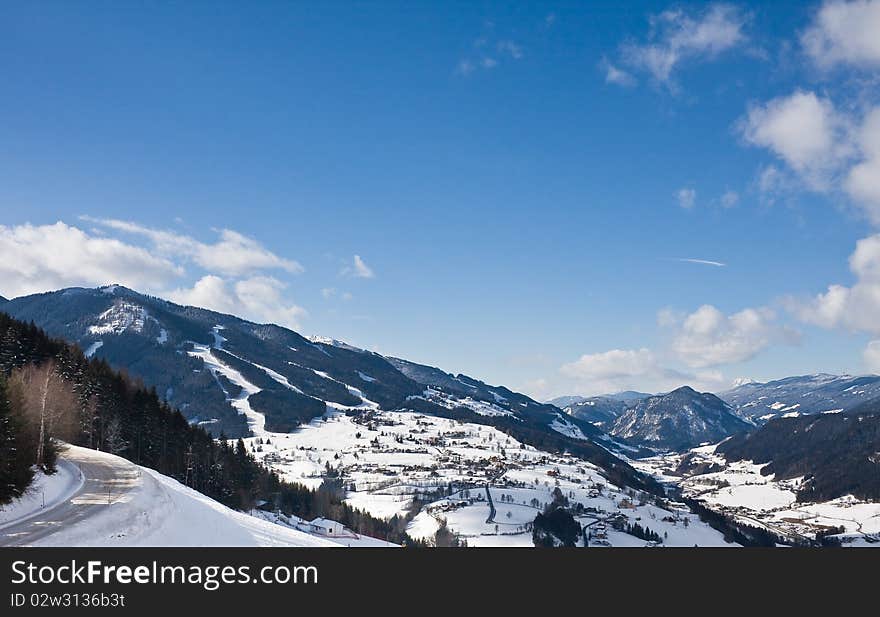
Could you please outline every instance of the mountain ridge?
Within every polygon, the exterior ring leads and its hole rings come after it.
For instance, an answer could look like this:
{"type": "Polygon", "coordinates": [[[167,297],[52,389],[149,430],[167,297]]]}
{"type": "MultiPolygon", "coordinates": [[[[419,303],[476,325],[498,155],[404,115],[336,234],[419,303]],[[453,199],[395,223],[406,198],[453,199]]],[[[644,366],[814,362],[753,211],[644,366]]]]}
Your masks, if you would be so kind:
{"type": "Polygon", "coordinates": [[[807,415],[835,411],[845,411],[872,399],[880,398],[880,375],[836,375],[825,373],[792,376],[770,381],[745,383],[726,391],[718,393],[719,397],[732,405],[739,416],[760,423],[784,416],[807,415]]]}
{"type": "Polygon", "coordinates": [[[438,369],[384,356],[327,339],[309,338],[274,324],[261,324],[202,308],[182,306],[115,285],[96,289],[72,288],[17,298],[2,307],[15,318],[37,323],[52,335],[72,341],[91,355],[140,377],[167,402],[182,411],[188,420],[216,434],[237,437],[250,435],[255,428],[285,432],[330,410],[358,413],[371,409],[414,411],[495,426],[536,447],[572,452],[604,468],[626,486],[658,488],[611,452],[616,445],[590,423],[564,415],[557,407],[543,404],[501,386],[490,386],[465,375],[454,376],[438,369]],[[422,377],[414,379],[398,367],[422,377]]]}

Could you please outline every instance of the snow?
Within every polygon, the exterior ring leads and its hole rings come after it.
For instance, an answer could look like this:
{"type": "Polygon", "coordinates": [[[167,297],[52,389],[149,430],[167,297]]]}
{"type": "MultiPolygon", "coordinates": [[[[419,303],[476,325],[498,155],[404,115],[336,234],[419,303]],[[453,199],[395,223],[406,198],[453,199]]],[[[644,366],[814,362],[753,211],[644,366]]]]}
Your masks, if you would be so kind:
{"type": "Polygon", "coordinates": [[[254,435],[265,434],[265,419],[264,415],[255,411],[251,406],[248,399],[252,395],[262,391],[258,387],[246,380],[240,372],[222,362],[212,354],[210,346],[199,344],[193,344],[193,350],[188,352],[189,356],[200,358],[214,375],[221,374],[241,388],[240,394],[235,399],[228,399],[231,405],[240,413],[246,416],[249,428],[254,435]]]}
{"type": "Polygon", "coordinates": [[[87,358],[91,358],[97,351],[99,349],[103,346],[103,341],[96,341],[89,345],[89,347],[85,350],[84,354],[87,358]]]}
{"type": "Polygon", "coordinates": [[[161,329],[160,334],[156,337],[156,341],[158,345],[163,345],[167,342],[168,338],[168,332],[164,329],[165,328],[161,329]]]}
{"type": "Polygon", "coordinates": [[[219,332],[225,329],[225,327],[221,325],[215,325],[212,330],[212,334],[214,341],[213,347],[219,350],[223,350],[223,343],[225,343],[227,339],[223,337],[219,332]]]}
{"type": "MultiPolygon", "coordinates": [[[[135,465],[119,457],[83,448],[71,447],[78,458],[111,465],[119,469],[124,478],[116,486],[123,489],[113,501],[95,514],[63,526],[56,532],[36,542],[37,546],[299,546],[340,546],[335,542],[235,511],[153,470],[135,465]]],[[[103,503],[104,495],[97,501],[94,495],[86,494],[74,498],[74,503],[103,503]]]]}
{"type": "Polygon", "coordinates": [[[861,501],[850,495],[822,503],[797,502],[797,492],[804,478],[777,479],[772,475],[761,475],[763,466],[746,460],[728,463],[722,456],[715,454],[715,446],[690,450],[690,454],[700,462],[710,463],[722,467],[721,471],[685,477],[673,476],[670,471],[677,466],[684,454],[665,455],[633,462],[636,467],[651,474],[661,482],[680,486],[683,494],[701,501],[704,505],[753,526],[762,527],[793,542],[815,538],[816,533],[828,527],[842,526],[845,531],[840,537],[845,545],[880,546],[880,504],[861,501]],[[878,541],[869,542],[872,537],[878,541]]]}
{"type": "Polygon", "coordinates": [[[563,417],[558,415],[551,424],[550,428],[559,433],[572,438],[582,440],[587,440],[587,437],[583,433],[580,428],[576,426],[563,417]]]}
{"type": "Polygon", "coordinates": [[[725,506],[739,506],[760,511],[766,511],[788,506],[795,501],[796,495],[793,491],[781,489],[771,483],[765,484],[750,484],[736,485],[719,491],[712,498],[713,503],[725,506]]]}
{"type": "Polygon", "coordinates": [[[0,507],[0,529],[14,523],[30,519],[70,498],[83,485],[83,478],[78,467],[62,459],[57,463],[57,471],[51,475],[44,474],[41,470],[37,470],[31,484],[21,497],[0,507]]]}
{"type": "Polygon", "coordinates": [[[383,547],[387,548],[398,547],[398,545],[379,539],[364,535],[357,534],[345,528],[339,523],[325,519],[315,519],[310,522],[299,518],[293,515],[287,516],[283,514],[257,510],[253,510],[250,515],[272,523],[301,531],[305,531],[316,523],[328,523],[336,529],[341,530],[341,534],[332,538],[333,542],[346,547],[383,547]]]}
{"type": "Polygon", "coordinates": [[[436,531],[440,528],[440,524],[437,519],[426,512],[422,511],[417,514],[409,524],[406,531],[409,536],[415,539],[420,539],[425,540],[434,538],[436,531]]]}
{"type": "MultiPolygon", "coordinates": [[[[532,536],[527,526],[551,499],[556,485],[573,501],[595,509],[582,519],[585,524],[619,513],[667,536],[669,546],[726,546],[722,536],[690,513],[672,506],[668,509],[659,508],[649,499],[610,484],[597,467],[569,455],[545,452],[521,443],[493,427],[410,412],[386,412],[379,410],[363,410],[356,416],[332,411],[289,434],[270,434],[268,438],[244,440],[253,455],[278,473],[284,480],[319,487],[329,463],[347,488],[346,503],[381,518],[408,515],[414,497],[419,496],[428,504],[413,515],[406,530],[414,537],[432,540],[442,520],[470,546],[532,546],[532,536]],[[490,512],[486,495],[487,485],[497,511],[493,522],[487,522],[490,512]],[[450,484],[455,485],[453,494],[446,494],[450,484]],[[684,527],[683,518],[689,517],[689,527],[684,527]],[[623,505],[634,500],[633,507],[623,505]]],[[[644,546],[644,542],[622,533],[611,544],[644,546]]]]}
{"type": "Polygon", "coordinates": [[[358,375],[363,381],[370,382],[374,382],[377,380],[376,379],[360,371],[357,371],[358,375]]]}
{"type": "Polygon", "coordinates": [[[99,315],[97,325],[93,325],[88,328],[88,332],[93,335],[113,334],[118,335],[128,330],[136,332],[142,332],[148,315],[143,307],[129,302],[117,301],[112,307],[99,315]]]}
{"type": "Polygon", "coordinates": [[[493,417],[502,416],[508,416],[515,417],[512,412],[497,405],[474,399],[468,396],[461,398],[429,387],[424,391],[422,396],[414,395],[407,398],[410,399],[420,399],[427,400],[451,410],[457,407],[464,407],[480,415],[493,417]]]}
{"type": "Polygon", "coordinates": [[[342,411],[348,410],[369,409],[379,409],[379,404],[366,398],[361,390],[334,378],[327,373],[323,371],[318,370],[292,362],[288,362],[290,365],[307,370],[324,379],[338,383],[346,388],[350,394],[361,399],[361,404],[353,407],[344,405],[330,401],[324,401],[327,407],[342,411]]]}

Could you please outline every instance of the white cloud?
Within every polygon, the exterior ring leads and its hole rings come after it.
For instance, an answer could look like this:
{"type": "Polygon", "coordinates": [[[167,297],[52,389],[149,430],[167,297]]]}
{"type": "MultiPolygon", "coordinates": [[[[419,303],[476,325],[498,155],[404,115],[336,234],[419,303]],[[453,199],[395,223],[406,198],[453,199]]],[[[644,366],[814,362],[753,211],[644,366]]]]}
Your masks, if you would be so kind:
{"type": "Polygon", "coordinates": [[[497,38],[494,32],[494,24],[487,23],[485,33],[474,40],[471,52],[461,59],[456,66],[454,73],[465,78],[480,70],[485,71],[496,68],[503,62],[513,62],[524,58],[523,46],[513,40],[505,38],[501,39],[497,38]]]}
{"type": "Polygon", "coordinates": [[[838,284],[830,285],[826,291],[807,301],[788,298],[786,303],[790,311],[801,320],[825,328],[842,328],[852,331],[880,335],[880,321],[877,317],[880,313],[880,233],[863,239],[857,242],[856,248],[849,261],[850,269],[856,277],[856,282],[850,287],[838,284]]]}
{"type": "Polygon", "coordinates": [[[177,288],[167,293],[167,299],[179,304],[203,308],[223,313],[234,313],[240,306],[236,301],[225,279],[216,275],[204,275],[190,288],[177,288]]]}
{"type": "Polygon", "coordinates": [[[795,91],[792,95],[775,98],[765,104],[751,106],[738,128],[746,141],[751,144],[768,149],[784,161],[814,190],[827,190],[834,173],[851,153],[851,147],[846,137],[847,122],[845,118],[836,112],[830,100],[818,97],[814,92],[795,91]]]}
{"type": "Polygon", "coordinates": [[[353,299],[353,295],[349,292],[341,292],[335,288],[325,288],[321,289],[321,294],[324,299],[329,300],[337,297],[344,301],[349,301],[353,299]]]}
{"type": "Polygon", "coordinates": [[[818,11],[812,24],[802,35],[801,40],[804,50],[818,67],[825,69],[841,64],[847,64],[866,67],[880,67],[880,0],[864,0],[846,1],[834,0],[825,2],[818,11]]]}
{"type": "Polygon", "coordinates": [[[868,370],[874,373],[880,373],[880,340],[874,340],[869,342],[863,353],[864,364],[868,370]]]}
{"type": "Polygon", "coordinates": [[[284,283],[272,277],[264,276],[257,276],[232,282],[215,275],[206,275],[200,279],[190,288],[179,288],[168,293],[168,299],[181,304],[196,306],[224,313],[229,313],[259,322],[269,322],[296,330],[300,328],[300,320],[308,314],[304,308],[285,300],[282,293],[286,287],[284,283]]]}
{"type": "Polygon", "coordinates": [[[183,274],[183,269],[169,260],[152,254],[143,248],[127,244],[116,239],[95,236],[59,221],[52,225],[35,226],[27,224],[10,227],[0,225],[0,292],[8,298],[72,286],[96,286],[114,283],[141,289],[156,289],[183,274]]]}
{"type": "Polygon", "coordinates": [[[81,217],[85,220],[111,229],[145,237],[151,241],[158,252],[166,256],[185,258],[207,270],[233,276],[240,276],[266,269],[276,269],[295,274],[303,271],[303,267],[297,262],[280,257],[267,249],[255,240],[233,230],[225,229],[218,230],[219,238],[214,244],[204,243],[189,236],[170,231],[154,229],[132,222],[113,219],[97,219],[90,217],[81,217]]]}
{"type": "Polygon", "coordinates": [[[577,361],[563,365],[560,370],[565,376],[594,380],[610,380],[625,377],[636,377],[643,376],[653,373],[657,368],[657,361],[653,353],[647,347],[636,350],[628,350],[614,349],[606,352],[582,355],[577,361]]]}
{"type": "Polygon", "coordinates": [[[497,43],[496,47],[499,53],[510,56],[513,59],[521,59],[524,54],[521,46],[518,44],[510,40],[502,40],[497,43]]]}
{"type": "Polygon", "coordinates": [[[351,265],[348,265],[343,268],[340,273],[343,276],[348,276],[356,278],[360,278],[371,279],[375,277],[375,273],[364,261],[359,255],[354,255],[351,265]]]}
{"type": "Polygon", "coordinates": [[[746,40],[744,29],[749,17],[736,7],[726,4],[714,4],[696,13],[687,13],[683,10],[668,10],[650,18],[651,27],[647,43],[626,43],[622,48],[622,60],[631,67],[648,72],[658,82],[670,85],[674,71],[684,61],[703,61],[715,58],[722,53],[742,45],[746,40]]]}
{"type": "Polygon", "coordinates": [[[605,79],[606,83],[610,83],[625,87],[631,87],[636,85],[637,81],[633,75],[607,61],[603,60],[600,64],[600,68],[605,72],[605,79]]]}
{"type": "Polygon", "coordinates": [[[562,375],[573,381],[563,389],[559,389],[559,393],[590,395],[606,394],[628,389],[634,389],[653,392],[666,391],[688,384],[700,390],[709,390],[716,389],[724,383],[723,377],[719,371],[703,371],[695,373],[687,373],[665,367],[658,356],[648,348],[638,349],[615,349],[604,352],[583,355],[576,361],[564,365],[559,369],[562,375]]]}
{"type": "Polygon", "coordinates": [[[666,311],[658,315],[658,320],[675,329],[671,346],[673,351],[679,359],[692,368],[706,368],[749,360],[767,347],[775,340],[793,342],[798,334],[793,331],[776,325],[774,312],[767,308],[748,308],[727,316],[712,305],[703,305],[692,313],[678,320],[671,319],[666,311]]]}
{"type": "Polygon", "coordinates": [[[282,292],[286,289],[286,284],[272,277],[266,276],[257,276],[246,279],[240,280],[235,283],[235,294],[238,300],[242,304],[245,315],[254,315],[263,320],[267,321],[296,330],[300,328],[300,320],[307,315],[306,310],[299,306],[286,301],[282,296],[282,292]]]}
{"type": "Polygon", "coordinates": [[[691,209],[695,206],[696,200],[696,189],[685,187],[678,190],[675,194],[675,196],[679,206],[684,209],[691,209]]]}
{"type": "MultiPolygon", "coordinates": [[[[844,187],[846,191],[857,203],[861,205],[869,219],[876,225],[880,225],[880,107],[876,107],[866,115],[856,136],[858,146],[863,160],[851,168],[844,182],[844,187]]],[[[880,30],[877,37],[880,38],[880,30]]]]}
{"type": "Polygon", "coordinates": [[[735,191],[729,190],[721,195],[720,202],[723,208],[731,208],[735,206],[739,201],[739,194],[735,191]]]}
{"type": "Polygon", "coordinates": [[[752,106],[738,127],[746,142],[768,149],[787,164],[788,173],[772,165],[765,168],[759,175],[758,186],[762,193],[772,197],[776,194],[796,190],[800,185],[817,192],[841,191],[847,195],[873,225],[880,225],[880,105],[868,110],[860,119],[853,113],[843,113],[835,109],[831,101],[812,92],[798,91],[789,96],[776,98],[763,105],[752,106]]]}

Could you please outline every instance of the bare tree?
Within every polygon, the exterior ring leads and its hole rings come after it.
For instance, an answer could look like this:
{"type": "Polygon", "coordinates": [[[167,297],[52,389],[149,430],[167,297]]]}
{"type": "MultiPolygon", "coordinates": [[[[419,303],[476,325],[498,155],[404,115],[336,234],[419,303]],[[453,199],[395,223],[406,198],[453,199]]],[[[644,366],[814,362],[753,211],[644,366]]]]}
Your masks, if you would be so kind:
{"type": "Polygon", "coordinates": [[[56,439],[69,439],[73,436],[78,419],[79,403],[71,384],[63,379],[53,361],[49,361],[39,365],[28,365],[14,371],[10,379],[10,385],[20,393],[25,421],[36,433],[34,463],[40,466],[51,466],[52,460],[47,455],[46,446],[56,439]]]}
{"type": "Polygon", "coordinates": [[[129,444],[123,438],[122,428],[119,419],[114,416],[109,421],[106,428],[105,439],[108,450],[111,454],[121,454],[129,444]]]}

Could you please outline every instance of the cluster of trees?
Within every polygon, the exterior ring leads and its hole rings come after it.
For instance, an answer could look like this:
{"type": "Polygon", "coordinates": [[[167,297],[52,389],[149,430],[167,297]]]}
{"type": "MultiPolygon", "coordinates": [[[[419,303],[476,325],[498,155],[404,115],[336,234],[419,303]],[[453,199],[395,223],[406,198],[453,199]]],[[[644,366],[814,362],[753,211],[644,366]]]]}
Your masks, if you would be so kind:
{"type": "Polygon", "coordinates": [[[660,535],[647,527],[643,527],[637,522],[631,524],[627,523],[625,527],[625,532],[641,539],[658,543],[662,543],[663,539],[660,535]]]}
{"type": "Polygon", "coordinates": [[[59,440],[119,455],[137,464],[153,468],[235,509],[246,510],[261,506],[309,519],[319,516],[336,520],[357,532],[405,544],[411,542],[405,533],[406,520],[382,521],[344,504],[339,486],[331,482],[316,490],[281,481],[278,476],[257,462],[240,439],[234,444],[222,437],[218,441],[199,427],[190,425],[187,420],[134,378],[114,370],[103,360],[86,358],[78,348],[47,336],[41,329],[0,313],[0,490],[0,503],[21,494],[31,480],[36,467],[52,473],[59,440]]]}
{"type": "Polygon", "coordinates": [[[569,509],[569,501],[557,486],[553,492],[553,499],[546,507],[544,511],[536,516],[532,524],[533,543],[537,547],[574,547],[582,532],[581,526],[574,518],[569,509]]]}

